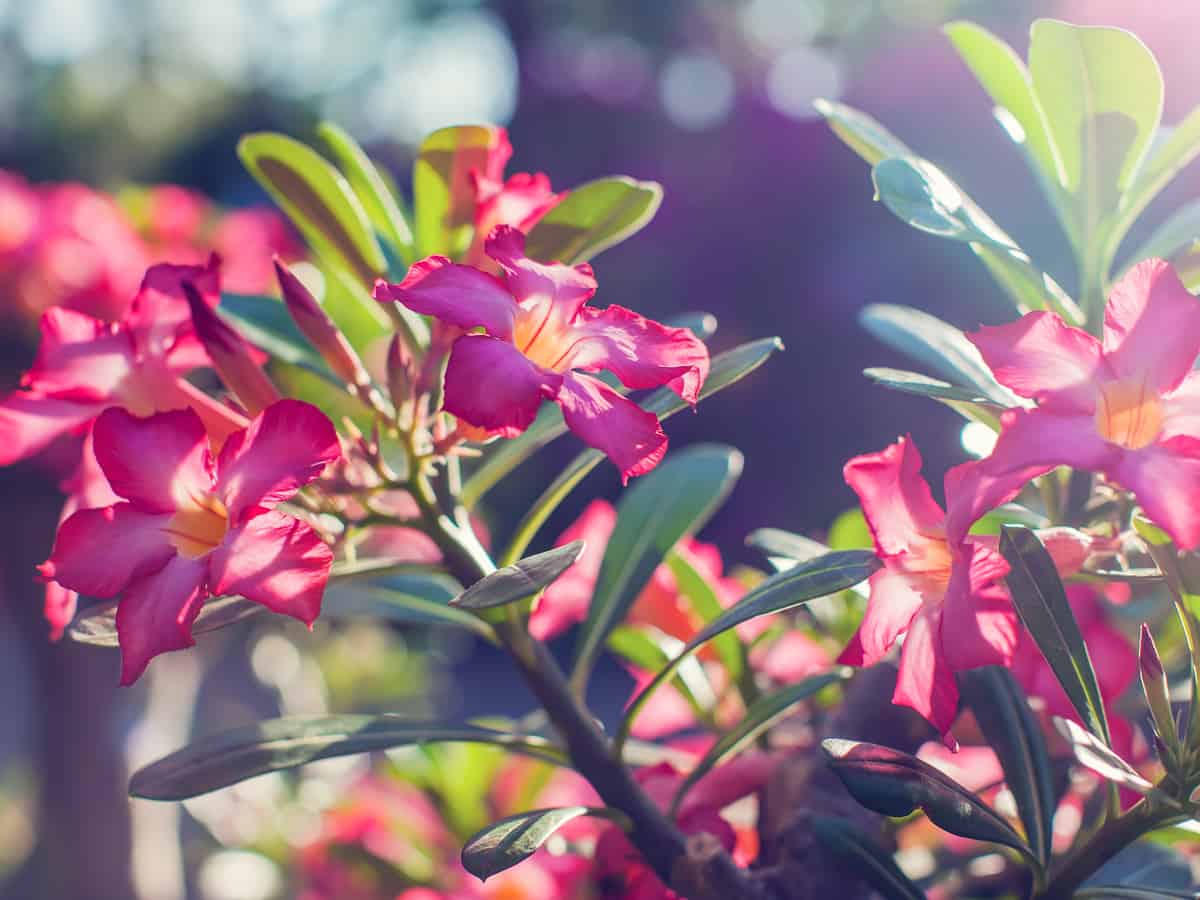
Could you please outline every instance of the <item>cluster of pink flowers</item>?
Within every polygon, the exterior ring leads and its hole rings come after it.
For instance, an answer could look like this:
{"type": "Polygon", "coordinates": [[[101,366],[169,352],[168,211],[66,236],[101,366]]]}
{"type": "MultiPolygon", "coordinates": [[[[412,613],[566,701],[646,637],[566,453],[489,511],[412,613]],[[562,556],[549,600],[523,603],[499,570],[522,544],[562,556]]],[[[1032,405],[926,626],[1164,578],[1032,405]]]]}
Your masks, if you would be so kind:
{"type": "MultiPolygon", "coordinates": [[[[1164,260],[1148,260],[1133,267],[1114,288],[1107,304],[1102,340],[1067,324],[1055,313],[1033,312],[1012,323],[967,334],[999,382],[1032,404],[1003,412],[998,440],[990,456],[953,468],[945,477],[946,512],[937,506],[919,473],[920,457],[907,437],[881,452],[853,458],[844,468],[847,482],[859,496],[883,567],[871,578],[869,606],[856,636],[840,657],[842,662],[863,666],[879,660],[903,637],[899,681],[893,701],[917,710],[942,732],[949,745],[958,702],[954,672],[989,665],[1010,666],[1026,689],[1056,715],[1073,717],[1072,709],[1017,618],[1003,581],[1010,567],[996,551],[996,539],[969,533],[980,516],[1015,497],[1032,480],[1061,465],[1096,473],[1132,493],[1145,512],[1185,550],[1200,544],[1200,381],[1192,368],[1200,349],[1200,305],[1164,260]]],[[[1101,691],[1111,702],[1132,678],[1134,655],[1125,638],[1106,624],[1100,597],[1073,584],[1068,591],[1098,669],[1101,691]]],[[[1106,538],[1060,528],[1039,533],[1063,577],[1071,577],[1106,538]]],[[[1117,718],[1113,738],[1125,753],[1136,754],[1129,726],[1117,718]]]]}

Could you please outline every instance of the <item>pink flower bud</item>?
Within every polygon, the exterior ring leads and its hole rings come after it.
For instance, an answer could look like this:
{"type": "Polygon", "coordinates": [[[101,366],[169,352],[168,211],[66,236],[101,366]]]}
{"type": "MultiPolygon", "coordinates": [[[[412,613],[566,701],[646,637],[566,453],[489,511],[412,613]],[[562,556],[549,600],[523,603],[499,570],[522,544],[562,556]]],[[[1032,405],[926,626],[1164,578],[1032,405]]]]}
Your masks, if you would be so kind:
{"type": "Polygon", "coordinates": [[[182,286],[190,308],[194,328],[222,381],[252,416],[256,415],[281,398],[280,393],[255,361],[249,344],[215,313],[191,282],[184,282],[182,286]]]}
{"type": "Polygon", "coordinates": [[[304,285],[302,281],[276,258],[274,264],[284,300],[289,312],[299,329],[325,360],[336,375],[350,385],[363,386],[370,384],[370,379],[360,359],[344,335],[304,285]]]}
{"type": "Polygon", "coordinates": [[[396,409],[401,409],[405,404],[413,399],[413,387],[416,376],[416,367],[411,353],[399,334],[395,334],[390,342],[386,359],[387,383],[391,400],[396,409]]]}
{"type": "Polygon", "coordinates": [[[1139,667],[1142,686],[1158,734],[1168,748],[1174,747],[1178,741],[1176,729],[1169,696],[1169,687],[1165,672],[1152,635],[1147,625],[1143,623],[1140,636],[1139,659],[1139,667]]]}

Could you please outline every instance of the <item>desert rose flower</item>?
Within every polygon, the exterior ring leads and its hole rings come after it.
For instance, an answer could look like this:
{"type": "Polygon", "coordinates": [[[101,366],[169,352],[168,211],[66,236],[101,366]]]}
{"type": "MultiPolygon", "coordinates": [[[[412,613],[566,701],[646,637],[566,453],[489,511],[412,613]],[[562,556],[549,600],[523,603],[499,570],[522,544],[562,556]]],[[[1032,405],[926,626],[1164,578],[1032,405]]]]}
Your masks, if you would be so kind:
{"type": "MultiPolygon", "coordinates": [[[[1011,662],[1021,628],[1002,580],[1009,568],[995,548],[995,538],[964,537],[956,541],[947,538],[947,517],[933,499],[928,483],[920,476],[921,458],[910,438],[903,438],[882,451],[853,458],[844,467],[845,480],[859,497],[882,567],[871,577],[868,607],[858,630],[838,660],[853,666],[871,665],[883,659],[900,637],[904,637],[894,703],[915,709],[941,732],[949,747],[957,744],[949,732],[957,712],[958,692],[954,672],[984,666],[1011,662]]],[[[1040,535],[1062,570],[1075,570],[1082,564],[1088,544],[1082,535],[1067,529],[1051,529],[1040,535]]],[[[947,478],[947,497],[952,516],[957,500],[947,478]]]]}
{"type": "Polygon", "coordinates": [[[543,400],[552,400],[562,408],[568,427],[589,445],[607,454],[626,479],[652,470],[666,453],[667,439],[657,418],[588,373],[608,369],[632,390],[666,385],[688,402],[695,403],[709,367],[707,348],[686,328],[670,328],[617,305],[598,310],[585,305],[597,289],[590,265],[541,264],[524,256],[524,236],[514,228],[500,226],[489,237],[486,251],[504,270],[502,279],[436,255],[417,262],[400,284],[377,283],[375,295],[378,300],[394,300],[464,331],[482,328],[486,333],[465,333],[454,341],[445,373],[444,408],[470,425],[507,437],[517,436],[531,424],[543,400]]]}
{"type": "Polygon", "coordinates": [[[1008,410],[1003,416],[1001,434],[991,456],[954,471],[955,490],[965,500],[947,524],[951,534],[962,535],[980,514],[1012,498],[1031,479],[1061,465],[1097,472],[1133,492],[1148,515],[1166,530],[1181,547],[1194,548],[1200,541],[1200,375],[1191,370],[1200,349],[1200,302],[1188,292],[1168,263],[1157,258],[1135,265],[1112,290],[1106,308],[1102,340],[1069,325],[1053,312],[1033,312],[1010,324],[983,328],[969,336],[999,381],[1019,395],[1037,400],[1036,408],[1008,410]]]}
{"type": "Polygon", "coordinates": [[[195,409],[216,442],[245,425],[245,418],[189,384],[182,375],[211,363],[194,332],[182,284],[191,281],[209,305],[215,306],[219,298],[217,262],[214,257],[206,267],[160,264],[147,270],[142,286],[122,321],[114,325],[80,312],[59,307],[48,310],[41,319],[42,340],[33,366],[22,379],[22,388],[0,402],[0,465],[8,465],[37,453],[61,435],[80,432],[108,406],[121,406],[140,415],[188,407],[195,409]]]}
{"type": "Polygon", "coordinates": [[[109,408],[97,420],[93,431],[96,458],[120,503],[76,512],[60,526],[51,557],[42,567],[42,574],[67,589],[102,598],[119,597],[116,623],[122,654],[122,684],[132,684],[156,654],[193,645],[191,627],[208,597],[233,593],[310,624],[317,616],[332,560],[331,550],[307,524],[273,509],[317,477],[341,452],[331,422],[311,404],[281,399],[229,438],[215,460],[201,418],[190,409],[139,418],[120,408],[109,408]]]}

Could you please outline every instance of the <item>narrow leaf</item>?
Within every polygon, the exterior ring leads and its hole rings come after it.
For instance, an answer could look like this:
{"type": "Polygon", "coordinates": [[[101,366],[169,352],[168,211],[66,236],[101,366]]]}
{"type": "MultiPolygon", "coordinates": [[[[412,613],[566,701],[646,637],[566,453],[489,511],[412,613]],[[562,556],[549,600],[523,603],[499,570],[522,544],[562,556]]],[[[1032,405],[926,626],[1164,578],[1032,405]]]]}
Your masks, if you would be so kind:
{"type": "Polygon", "coordinates": [[[1080,764],[1100,775],[1105,781],[1144,795],[1154,791],[1154,785],[1137,773],[1135,769],[1097,737],[1073,721],[1055,715],[1053,721],[1060,734],[1069,742],[1076,758],[1080,764]]]}
{"type": "Polygon", "coordinates": [[[854,798],[868,809],[890,817],[904,817],[921,808],[935,825],[952,834],[1008,846],[1029,857],[1030,850],[1006,821],[975,795],[933,767],[906,753],[870,743],[828,738],[821,744],[831,768],[854,798]]]}
{"type": "Polygon", "coordinates": [[[451,601],[451,606],[471,610],[482,610],[506,605],[538,594],[557,579],[578,560],[584,549],[584,541],[578,540],[520,560],[513,564],[505,566],[485,576],[451,601]]]}
{"type": "Polygon", "coordinates": [[[887,158],[911,155],[912,151],[885,127],[868,114],[843,104],[819,98],[814,105],[837,136],[869,164],[873,166],[887,158]]]}
{"type": "Polygon", "coordinates": [[[742,456],[735,448],[700,444],[672,454],[652,472],[642,477],[624,493],[617,505],[617,523],[607,545],[588,614],[581,628],[573,678],[578,686],[587,678],[612,629],[619,625],[663,558],[679,540],[698,531],[719,507],[741,474],[742,456]]]}
{"type": "Polygon", "coordinates": [[[812,819],[811,826],[814,835],[823,847],[841,860],[858,875],[871,884],[885,900],[926,900],[926,894],[900,870],[893,860],[891,855],[860,829],[845,820],[819,816],[812,819]]]}
{"type": "Polygon", "coordinates": [[[820,542],[802,535],[798,535],[782,529],[772,528],[760,528],[750,533],[746,539],[747,546],[755,548],[768,557],[791,560],[797,562],[805,562],[828,552],[829,548],[820,542]]]}
{"type": "Polygon", "coordinates": [[[1053,820],[1057,802],[1048,750],[1041,729],[1020,687],[1007,669],[993,666],[959,673],[961,694],[974,713],[988,743],[996,753],[1005,774],[1005,781],[1014,797],[1030,848],[1043,868],[1049,863],[1052,850],[1053,820]]]}
{"type": "Polygon", "coordinates": [[[1107,744],[1110,740],[1103,701],[1089,655],[1052,558],[1033,531],[1024,526],[1010,525],[1002,527],[1000,549],[1010,567],[1007,581],[1015,608],[1075,709],[1089,730],[1101,735],[1107,744]]]}
{"type": "MultiPolygon", "coordinates": [[[[706,576],[698,570],[688,557],[676,550],[669,553],[666,562],[675,579],[678,591],[703,623],[707,624],[721,615],[724,609],[715,589],[706,576]]],[[[714,648],[732,683],[736,683],[746,667],[745,647],[735,633],[727,632],[714,638],[714,648]]]]}
{"type": "Polygon", "coordinates": [[[575,188],[533,226],[527,237],[526,252],[530,257],[544,261],[557,261],[573,264],[589,260],[604,250],[625,240],[643,228],[653,217],[662,201],[662,186],[655,182],[640,181],[624,176],[614,176],[590,182],[575,188]]]}
{"type": "Polygon", "coordinates": [[[883,367],[872,367],[863,370],[863,374],[878,384],[892,389],[940,400],[951,400],[963,403],[984,404],[996,409],[995,404],[981,396],[980,391],[967,387],[956,386],[944,381],[909,371],[883,367]]]}
{"type": "Polygon", "coordinates": [[[614,809],[571,806],[536,810],[507,817],[486,827],[468,839],[461,852],[462,867],[482,881],[519,863],[531,856],[563,825],[582,816],[596,816],[627,823],[625,816],[614,809]]]}
{"type": "Polygon", "coordinates": [[[430,742],[471,742],[492,744],[561,764],[564,758],[559,750],[546,740],[472,725],[453,725],[414,721],[395,716],[346,715],[342,716],[293,717],[270,720],[208,736],[139,770],[132,777],[129,790],[133,796],[158,800],[178,800],[203,794],[261,774],[288,769],[317,760],[430,742]]]}

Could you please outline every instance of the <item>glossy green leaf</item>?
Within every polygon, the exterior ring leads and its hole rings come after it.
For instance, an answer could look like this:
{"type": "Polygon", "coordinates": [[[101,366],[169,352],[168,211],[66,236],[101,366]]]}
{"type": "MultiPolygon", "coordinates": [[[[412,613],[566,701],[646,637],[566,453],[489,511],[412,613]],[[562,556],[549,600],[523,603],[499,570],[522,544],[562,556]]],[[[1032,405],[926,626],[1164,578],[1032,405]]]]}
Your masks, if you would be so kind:
{"type": "Polygon", "coordinates": [[[1110,740],[1103,701],[1089,655],[1053,560],[1033,531],[1024,526],[1010,525],[1001,529],[1000,550],[1010,567],[1007,582],[1016,610],[1076,711],[1089,730],[1101,735],[1107,744],[1110,740]]]}
{"type": "Polygon", "coordinates": [[[926,894],[900,870],[889,853],[857,827],[842,819],[817,816],[811,820],[811,827],[814,835],[825,850],[837,857],[877,891],[886,900],[926,900],[926,894]]]}
{"type": "Polygon", "coordinates": [[[526,252],[530,257],[544,261],[559,261],[573,265],[588,260],[605,250],[627,239],[647,225],[656,213],[662,200],[662,186],[655,182],[640,181],[624,176],[614,176],[593,181],[572,189],[563,200],[538,221],[527,235],[526,252]]]}
{"type": "Polygon", "coordinates": [[[1019,126],[1021,141],[1036,168],[1036,172],[1048,186],[1064,186],[1066,182],[1061,160],[1046,123],[1046,117],[1025,64],[1009,45],[985,29],[971,22],[955,21],[943,27],[958,53],[996,105],[1005,110],[1019,126]]]}
{"type": "Polygon", "coordinates": [[[942,380],[908,371],[884,367],[873,367],[863,370],[863,374],[878,384],[892,389],[940,400],[951,400],[965,403],[984,404],[996,409],[995,405],[982,396],[980,391],[965,387],[956,386],[942,380]]]}
{"type": "Polygon", "coordinates": [[[818,541],[777,528],[760,528],[750,533],[746,539],[746,545],[758,550],[768,557],[789,560],[796,562],[804,562],[826,553],[830,548],[818,541]]]}
{"type": "Polygon", "coordinates": [[[333,122],[326,121],[318,125],[317,134],[325,143],[362,205],[374,229],[386,238],[405,262],[411,262],[413,258],[413,234],[395,195],[374,163],[359,144],[348,133],[333,122]]]}
{"type": "MultiPolygon", "coordinates": [[[[666,563],[675,579],[678,592],[705,625],[720,616],[724,610],[715,588],[707,577],[683,554],[675,550],[667,555],[666,563]]],[[[714,638],[714,648],[732,683],[736,682],[746,668],[745,648],[735,632],[727,632],[714,638]]]]}
{"type": "Polygon", "coordinates": [[[873,304],[866,306],[860,315],[860,321],[866,330],[886,344],[935,370],[953,384],[959,384],[978,391],[983,398],[1004,407],[1020,405],[1023,401],[997,382],[979,352],[960,330],[925,312],[908,307],[886,304],[873,304]]]}
{"type": "Polygon", "coordinates": [[[641,477],[625,491],[617,505],[617,523],[608,541],[586,618],[580,631],[573,681],[577,686],[584,684],[612,630],[623,620],[653,573],[677,542],[701,529],[724,500],[741,474],[743,457],[738,450],[721,445],[699,444],[672,453],[650,473],[641,477]]]}
{"type": "Polygon", "coordinates": [[[814,105],[837,136],[869,164],[873,166],[887,158],[911,155],[912,151],[885,127],[868,114],[843,104],[819,98],[814,105]]]}
{"type": "Polygon", "coordinates": [[[1015,254],[983,243],[972,243],[971,249],[984,265],[1000,287],[1008,293],[1020,313],[1045,309],[1055,312],[1072,325],[1081,326],[1085,323],[1084,313],[1074,299],[1050,276],[1034,267],[1024,254],[1015,254]]]}
{"type": "MultiPolygon", "coordinates": [[[[513,538],[501,559],[505,562],[524,553],[540,527],[562,501],[605,457],[600,451],[590,449],[582,452],[564,468],[533,504],[515,530],[513,538]]],[[[746,344],[715,357],[699,396],[700,401],[737,382],[758,368],[774,353],[783,348],[778,338],[767,338],[746,344]]],[[[464,487],[463,498],[469,505],[535,450],[566,430],[564,424],[560,432],[535,438],[536,446],[525,444],[515,450],[502,446],[473,474],[464,487]]],[[[690,406],[669,388],[659,388],[639,404],[663,421],[690,406]]],[[[512,445],[522,441],[542,421],[540,416],[523,436],[507,443],[512,445]]],[[[561,413],[554,407],[554,414],[561,424],[561,413]]]]}
{"type": "Polygon", "coordinates": [[[1073,721],[1057,716],[1052,719],[1057,729],[1070,745],[1077,761],[1083,766],[1100,775],[1105,782],[1145,795],[1154,791],[1154,785],[1143,777],[1128,763],[1096,736],[1073,721]]]}
{"type": "Polygon", "coordinates": [[[1006,668],[993,666],[959,673],[960,692],[1001,763],[1007,785],[1015,800],[1029,846],[1043,869],[1048,865],[1052,853],[1053,821],[1057,801],[1048,749],[1039,723],[1033,714],[1025,694],[1006,668]]]}
{"type": "Polygon", "coordinates": [[[933,767],[911,755],[875,744],[837,739],[826,739],[821,745],[830,767],[855,799],[868,809],[889,817],[905,817],[920,808],[935,825],[952,834],[1008,846],[1029,857],[1031,851],[1009,824],[978,797],[933,767]]]}
{"type": "Polygon", "coordinates": [[[244,136],[238,143],[238,154],[247,169],[271,195],[321,256],[339,260],[363,285],[370,285],[376,277],[386,272],[387,262],[375,238],[366,212],[347,180],[323,157],[310,147],[285,135],[273,133],[255,133],[244,136]]]}
{"type": "Polygon", "coordinates": [[[641,708],[662,683],[673,675],[678,666],[700,647],[718,635],[754,618],[790,609],[812,600],[850,588],[865,580],[881,566],[873,551],[850,550],[831,552],[769,577],[760,583],[720,616],[708,624],[684,646],[683,650],[636,695],[627,707],[617,740],[618,746],[622,743],[641,708]]]}
{"type": "Polygon", "coordinates": [[[139,770],[132,777],[129,790],[133,796],[158,800],[179,800],[203,794],[266,773],[284,770],[313,761],[430,742],[476,742],[498,745],[511,751],[563,763],[563,753],[546,740],[473,725],[454,725],[414,721],[396,716],[345,715],[341,716],[308,716],[274,719],[208,736],[139,770]]]}
{"type": "Polygon", "coordinates": [[[670,807],[672,814],[678,810],[688,791],[705,775],[742,751],[793,711],[796,705],[814,696],[822,690],[849,677],[853,672],[847,667],[808,677],[796,683],[762,696],[749,707],[738,724],[723,732],[680,783],[670,807]]]}
{"type": "Polygon", "coordinates": [[[584,549],[584,541],[578,540],[528,557],[489,573],[451,601],[451,606],[471,610],[484,610],[506,605],[538,594],[551,584],[577,562],[584,549]]]}
{"type": "Polygon", "coordinates": [[[605,808],[591,808],[583,806],[571,806],[536,810],[507,817],[486,827],[468,839],[461,852],[462,865],[467,871],[482,881],[519,863],[531,856],[563,825],[582,816],[597,816],[622,823],[624,827],[629,827],[626,817],[618,811],[605,808]]]}

